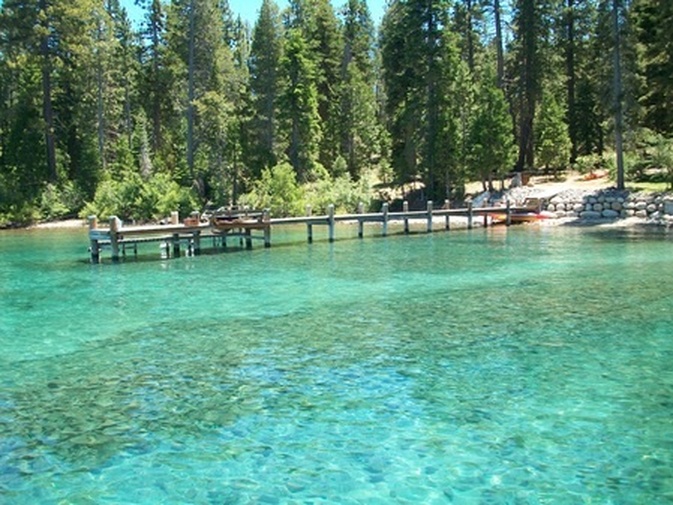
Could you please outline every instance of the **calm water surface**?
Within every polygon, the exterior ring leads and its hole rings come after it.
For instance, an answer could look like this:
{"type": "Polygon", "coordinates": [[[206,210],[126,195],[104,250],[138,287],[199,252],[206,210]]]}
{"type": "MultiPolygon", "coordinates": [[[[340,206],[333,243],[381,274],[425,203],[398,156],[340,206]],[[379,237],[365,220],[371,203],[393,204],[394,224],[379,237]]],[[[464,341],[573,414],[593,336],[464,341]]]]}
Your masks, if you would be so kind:
{"type": "MultiPolygon", "coordinates": [[[[0,232],[0,502],[13,504],[60,503],[88,504],[406,503],[507,504],[673,504],[673,237],[580,229],[516,227],[495,229],[306,244],[290,237],[284,246],[173,260],[129,261],[120,265],[88,265],[86,232],[0,232]]],[[[156,258],[156,244],[145,249],[156,258]]]]}

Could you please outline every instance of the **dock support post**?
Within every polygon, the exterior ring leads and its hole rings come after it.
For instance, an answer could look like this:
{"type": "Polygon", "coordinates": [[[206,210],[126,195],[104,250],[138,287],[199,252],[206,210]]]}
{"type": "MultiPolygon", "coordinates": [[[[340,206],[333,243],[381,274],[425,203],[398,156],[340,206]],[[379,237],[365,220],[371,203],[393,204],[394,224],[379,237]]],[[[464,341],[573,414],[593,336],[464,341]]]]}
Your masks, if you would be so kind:
{"type": "Polygon", "coordinates": [[[509,200],[507,200],[506,205],[506,226],[510,226],[511,224],[511,204],[509,200]]]}
{"type": "Polygon", "coordinates": [[[271,237],[270,214],[270,209],[264,209],[262,219],[265,225],[264,228],[264,248],[271,248],[271,237]]]}
{"type": "Polygon", "coordinates": [[[250,250],[251,248],[252,250],[252,242],[251,229],[247,228],[244,233],[245,235],[245,241],[246,249],[250,250]]]}
{"type": "Polygon", "coordinates": [[[471,201],[469,202],[468,203],[468,219],[467,228],[472,230],[473,226],[473,202],[471,201]]]}
{"type": "Polygon", "coordinates": [[[387,236],[388,226],[388,220],[389,206],[387,202],[382,204],[382,210],[382,234],[384,237],[387,236]]]}
{"type": "Polygon", "coordinates": [[[200,255],[201,250],[200,243],[200,230],[197,230],[193,232],[193,255],[197,256],[200,255]]]}
{"type": "Polygon", "coordinates": [[[170,222],[171,220],[171,225],[175,225],[179,224],[179,212],[177,211],[172,211],[171,213],[170,222]]]}
{"type": "MultiPolygon", "coordinates": [[[[445,217],[445,230],[450,230],[450,215],[447,213],[445,217]]],[[[450,202],[447,198],[444,203],[444,209],[449,210],[450,208],[450,202]]]]}
{"type": "MultiPolygon", "coordinates": [[[[362,239],[364,234],[364,221],[361,217],[358,220],[358,238],[362,239]]],[[[358,204],[357,211],[358,214],[363,214],[364,212],[364,206],[363,202],[359,202],[358,204]]]]}
{"type": "MultiPolygon", "coordinates": [[[[307,240],[310,245],[313,241],[313,227],[312,223],[308,222],[307,225],[307,240]]],[[[311,217],[312,213],[312,208],[309,204],[306,207],[306,213],[307,217],[311,217]]]]}
{"type": "MultiPolygon", "coordinates": [[[[91,263],[99,263],[100,259],[99,246],[97,239],[90,239],[90,247],[91,263]]],[[[98,221],[96,215],[88,216],[89,231],[95,230],[98,226],[98,221]]]]}
{"type": "Polygon", "coordinates": [[[329,237],[329,242],[335,242],[335,207],[333,203],[328,206],[328,215],[329,237]]]}
{"type": "Polygon", "coordinates": [[[110,238],[112,254],[112,262],[119,262],[119,252],[118,233],[121,226],[121,222],[115,215],[110,218],[110,238]]]}
{"type": "Polygon", "coordinates": [[[403,220],[404,224],[404,233],[407,234],[409,233],[409,220],[407,215],[406,215],[409,211],[409,206],[408,201],[404,200],[402,206],[403,204],[403,208],[402,208],[404,216],[403,220]]]}
{"type": "Polygon", "coordinates": [[[179,257],[180,255],[180,238],[179,234],[175,233],[172,238],[173,252],[174,257],[179,257]]]}
{"type": "Polygon", "coordinates": [[[427,203],[427,233],[431,233],[433,230],[433,201],[429,200],[427,203]]]}

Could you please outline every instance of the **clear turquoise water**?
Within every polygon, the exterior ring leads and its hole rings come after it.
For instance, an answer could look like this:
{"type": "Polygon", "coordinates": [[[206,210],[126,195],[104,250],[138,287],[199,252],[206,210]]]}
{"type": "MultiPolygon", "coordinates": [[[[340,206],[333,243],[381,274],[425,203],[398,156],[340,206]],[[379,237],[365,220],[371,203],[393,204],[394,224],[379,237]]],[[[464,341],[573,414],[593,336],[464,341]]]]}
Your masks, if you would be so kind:
{"type": "Polygon", "coordinates": [[[673,236],[640,235],[582,229],[518,227],[492,229],[303,244],[301,229],[295,237],[274,235],[275,248],[171,260],[131,261],[118,265],[89,265],[84,232],[1,232],[0,238],[0,503],[205,504],[283,503],[673,504],[673,236]]]}

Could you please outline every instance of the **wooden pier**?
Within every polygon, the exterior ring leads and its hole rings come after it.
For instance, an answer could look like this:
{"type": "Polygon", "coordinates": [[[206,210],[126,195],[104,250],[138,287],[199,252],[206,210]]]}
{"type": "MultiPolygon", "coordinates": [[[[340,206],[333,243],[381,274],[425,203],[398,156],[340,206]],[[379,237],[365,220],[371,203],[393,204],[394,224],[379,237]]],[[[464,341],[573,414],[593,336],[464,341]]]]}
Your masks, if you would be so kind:
{"type": "Polygon", "coordinates": [[[272,218],[268,212],[239,212],[212,216],[205,222],[196,212],[180,223],[177,211],[173,212],[169,223],[152,225],[132,226],[125,225],[115,216],[110,217],[108,225],[100,227],[96,216],[89,216],[89,234],[91,262],[100,263],[102,250],[110,249],[112,262],[117,262],[126,255],[129,249],[136,255],[138,244],[153,242],[162,244],[165,257],[178,257],[181,253],[181,248],[185,247],[188,254],[200,255],[204,241],[212,241],[213,247],[227,247],[227,239],[236,238],[250,250],[253,240],[262,240],[265,248],[271,247],[271,228],[286,225],[305,225],[307,230],[307,241],[313,243],[313,226],[326,226],[328,231],[328,242],[335,241],[336,223],[357,223],[359,238],[364,238],[364,223],[380,223],[383,237],[388,234],[388,224],[392,222],[402,222],[405,235],[410,233],[410,222],[424,222],[427,234],[433,232],[436,217],[444,217],[444,230],[450,230],[452,217],[463,217],[467,219],[467,228],[472,230],[476,218],[482,218],[484,227],[498,223],[510,225],[515,214],[531,210],[524,207],[511,207],[508,201],[506,207],[485,207],[475,208],[470,204],[465,208],[451,209],[447,200],[441,208],[436,209],[430,200],[425,210],[410,211],[408,203],[404,201],[402,211],[391,212],[386,202],[379,213],[365,213],[363,205],[359,205],[356,214],[335,214],[334,205],[329,205],[327,215],[313,215],[309,207],[305,216],[278,218],[272,218]]]}

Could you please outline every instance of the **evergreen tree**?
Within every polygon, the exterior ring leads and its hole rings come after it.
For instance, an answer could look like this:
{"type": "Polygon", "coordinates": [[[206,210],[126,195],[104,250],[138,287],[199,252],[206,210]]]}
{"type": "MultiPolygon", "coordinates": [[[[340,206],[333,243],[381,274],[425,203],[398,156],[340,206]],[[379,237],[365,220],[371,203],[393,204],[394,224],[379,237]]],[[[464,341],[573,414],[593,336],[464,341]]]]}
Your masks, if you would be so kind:
{"type": "Polygon", "coordinates": [[[169,18],[168,40],[170,49],[178,58],[174,73],[180,86],[186,123],[185,154],[189,180],[195,185],[203,201],[212,198],[213,178],[220,178],[225,161],[223,155],[227,145],[227,135],[230,130],[230,120],[233,109],[233,99],[236,93],[234,64],[230,47],[225,37],[224,14],[227,10],[227,3],[213,0],[179,0],[173,3],[169,18]]]}
{"type": "Polygon", "coordinates": [[[485,79],[481,86],[477,96],[478,106],[469,134],[469,159],[473,174],[481,179],[485,190],[493,191],[493,179],[502,176],[510,170],[515,159],[515,145],[511,127],[511,118],[509,114],[508,105],[502,90],[498,88],[494,79],[485,79]]]}
{"type": "Polygon", "coordinates": [[[143,106],[151,126],[151,146],[155,155],[165,159],[169,158],[164,150],[172,143],[166,140],[165,136],[174,114],[172,83],[166,37],[166,13],[160,0],[149,0],[147,6],[146,16],[141,34],[142,39],[140,79],[139,85],[140,93],[144,98],[143,106]]]}
{"type": "Polygon", "coordinates": [[[281,68],[283,83],[280,99],[281,128],[286,132],[286,154],[297,175],[298,181],[305,182],[320,174],[319,149],[322,133],[319,116],[314,63],[310,57],[309,50],[300,30],[296,28],[291,28],[285,32],[285,41],[281,68]]]}
{"type": "Polygon", "coordinates": [[[279,89],[279,69],[282,53],[283,41],[282,26],[279,11],[273,0],[263,0],[258,19],[254,27],[249,64],[252,115],[249,122],[249,140],[246,151],[246,159],[253,176],[259,176],[264,168],[269,168],[275,165],[277,161],[278,127],[277,112],[279,89]]]}
{"type": "Polygon", "coordinates": [[[329,170],[339,150],[338,117],[336,106],[339,102],[338,95],[341,78],[341,65],[343,46],[339,24],[333,8],[329,0],[291,0],[287,22],[288,26],[299,29],[308,49],[307,55],[312,61],[314,69],[314,77],[318,103],[318,112],[322,128],[322,132],[319,150],[319,158],[322,165],[329,170]]]}
{"type": "Polygon", "coordinates": [[[375,93],[375,79],[373,55],[374,51],[373,45],[374,29],[365,0],[349,0],[344,11],[344,46],[341,83],[339,91],[339,127],[341,143],[340,154],[346,162],[346,168],[351,177],[358,179],[364,170],[372,166],[373,160],[379,153],[378,141],[380,134],[375,93]]]}
{"type": "Polygon", "coordinates": [[[635,0],[633,7],[633,18],[636,25],[639,54],[641,63],[639,73],[643,81],[642,92],[639,99],[645,110],[645,126],[662,133],[669,135],[673,134],[673,87],[671,83],[673,79],[673,48],[672,37],[669,31],[673,25],[673,3],[666,0],[635,0]]]}
{"type": "Polygon", "coordinates": [[[439,0],[427,2],[416,0],[391,2],[387,11],[382,28],[382,46],[383,68],[387,94],[387,113],[390,133],[393,140],[392,150],[393,166],[400,180],[404,181],[420,174],[425,184],[428,198],[445,197],[451,157],[440,155],[441,150],[458,142],[445,136],[455,137],[457,131],[454,122],[456,116],[451,110],[452,86],[459,73],[455,38],[451,36],[447,26],[447,3],[439,0]]]}
{"type": "Polygon", "coordinates": [[[459,0],[454,4],[453,27],[454,31],[459,35],[459,44],[463,60],[467,63],[470,72],[474,73],[476,69],[476,60],[482,40],[479,31],[479,25],[483,24],[484,12],[480,0],[459,0]]]}
{"type": "Polygon", "coordinates": [[[399,182],[407,182],[418,176],[417,157],[417,147],[420,116],[414,112],[421,109],[418,96],[420,94],[421,70],[418,65],[421,58],[420,51],[421,46],[411,42],[410,37],[414,33],[411,29],[407,4],[401,0],[394,0],[389,5],[384,15],[380,37],[382,73],[386,94],[385,104],[386,120],[391,141],[390,154],[393,170],[399,182]]]}
{"type": "Polygon", "coordinates": [[[44,127],[42,94],[43,60],[40,55],[41,41],[33,27],[38,19],[39,11],[37,3],[18,0],[8,0],[3,3],[0,12],[0,66],[2,98],[0,105],[0,132],[2,136],[0,152],[0,181],[3,185],[1,210],[8,210],[10,206],[17,206],[36,197],[42,182],[54,178],[53,169],[47,161],[46,140],[49,132],[44,127]]]}
{"type": "Polygon", "coordinates": [[[552,169],[556,175],[558,171],[566,168],[569,162],[572,145],[566,124],[564,120],[564,111],[554,93],[550,91],[543,94],[542,104],[538,110],[536,136],[536,155],[539,163],[547,170],[552,169]]]}
{"type": "Polygon", "coordinates": [[[517,119],[518,147],[517,171],[534,168],[534,123],[535,113],[540,97],[542,80],[541,75],[542,65],[539,46],[541,34],[541,19],[538,5],[535,0],[517,0],[515,15],[515,69],[515,106],[517,119]]]}

